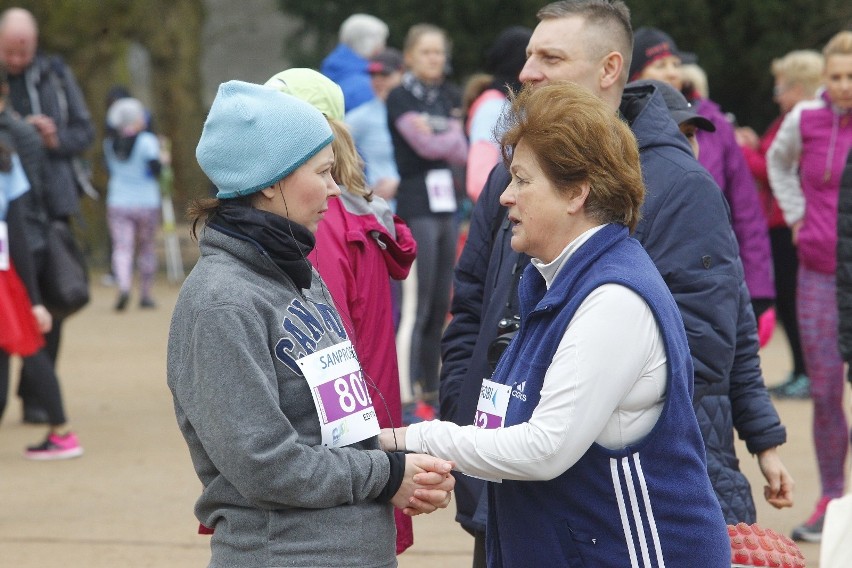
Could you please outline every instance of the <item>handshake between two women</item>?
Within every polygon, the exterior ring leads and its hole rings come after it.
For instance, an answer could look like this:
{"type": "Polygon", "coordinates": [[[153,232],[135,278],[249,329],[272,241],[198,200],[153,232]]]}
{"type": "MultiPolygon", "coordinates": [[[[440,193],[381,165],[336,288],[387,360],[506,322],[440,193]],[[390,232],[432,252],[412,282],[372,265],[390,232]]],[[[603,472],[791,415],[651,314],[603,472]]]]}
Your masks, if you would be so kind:
{"type": "MultiPolygon", "coordinates": [[[[446,508],[451,501],[452,491],[455,485],[455,478],[450,474],[455,463],[425,454],[408,453],[401,455],[404,459],[404,471],[402,480],[399,488],[391,499],[391,503],[409,516],[414,516],[423,513],[431,513],[440,508],[446,508]]],[[[393,434],[390,428],[382,431],[380,441],[384,441],[387,435],[392,441],[393,434]]],[[[395,448],[391,440],[389,448],[382,442],[382,449],[395,453],[395,448]]]]}

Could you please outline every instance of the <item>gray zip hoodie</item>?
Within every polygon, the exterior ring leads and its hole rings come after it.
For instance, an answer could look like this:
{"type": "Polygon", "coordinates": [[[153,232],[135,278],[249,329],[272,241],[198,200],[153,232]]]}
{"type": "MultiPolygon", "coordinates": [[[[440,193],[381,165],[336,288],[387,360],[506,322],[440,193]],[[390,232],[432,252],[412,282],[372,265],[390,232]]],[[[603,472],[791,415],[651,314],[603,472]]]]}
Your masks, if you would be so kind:
{"type": "Polygon", "coordinates": [[[168,345],[167,378],[173,395],[177,420],[203,488],[195,508],[197,519],[213,529],[211,567],[396,567],[392,505],[374,500],[388,482],[390,466],[375,437],[344,448],[322,447],[318,415],[307,383],[294,362],[301,357],[345,340],[346,334],[330,296],[315,271],[310,290],[300,290],[257,246],[207,227],[200,238],[201,258],[182,286],[172,320],[168,345]]]}

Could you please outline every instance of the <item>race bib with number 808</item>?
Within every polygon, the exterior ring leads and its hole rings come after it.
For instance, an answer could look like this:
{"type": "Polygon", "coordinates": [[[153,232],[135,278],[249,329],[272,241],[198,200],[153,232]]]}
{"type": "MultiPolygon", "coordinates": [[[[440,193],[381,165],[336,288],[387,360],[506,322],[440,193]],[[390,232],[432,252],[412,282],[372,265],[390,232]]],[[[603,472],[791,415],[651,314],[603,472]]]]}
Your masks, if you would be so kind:
{"type": "Polygon", "coordinates": [[[297,361],[310,387],[319,418],[323,446],[340,447],[350,445],[378,435],[379,427],[376,415],[369,392],[352,345],[348,340],[302,358],[297,361]]]}

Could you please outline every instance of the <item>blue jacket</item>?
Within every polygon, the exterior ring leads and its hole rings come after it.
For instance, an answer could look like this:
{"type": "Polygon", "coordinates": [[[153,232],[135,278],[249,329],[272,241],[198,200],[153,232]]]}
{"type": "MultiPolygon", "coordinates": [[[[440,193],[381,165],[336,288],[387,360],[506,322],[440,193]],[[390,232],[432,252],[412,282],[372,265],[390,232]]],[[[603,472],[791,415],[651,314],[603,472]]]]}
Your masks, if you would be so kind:
{"type": "Polygon", "coordinates": [[[323,61],[320,70],[323,74],[340,86],[344,96],[345,113],[371,100],[375,96],[368,71],[368,61],[360,56],[347,46],[343,44],[339,44],[323,61]]]}
{"type": "Polygon", "coordinates": [[[680,312],[662,279],[641,244],[629,238],[626,226],[610,224],[594,235],[573,254],[548,290],[539,271],[528,265],[520,282],[521,328],[494,372],[493,381],[504,384],[524,381],[525,399],[511,398],[506,415],[506,426],[527,422],[538,404],[544,377],[568,325],[587,295],[607,282],[629,287],[645,300],[659,325],[667,357],[666,403],[652,431],[641,441],[622,450],[609,450],[594,443],[576,463],[551,481],[505,481],[489,484],[488,565],[493,568],[508,566],[629,566],[631,558],[644,557],[643,566],[687,566],[700,556],[704,568],[725,568],[730,565],[729,540],[722,514],[706,472],[703,443],[692,406],[692,364],[680,312]]]}
{"type": "MultiPolygon", "coordinates": [[[[710,175],[694,158],[688,144],[669,115],[662,97],[653,86],[626,88],[621,109],[638,140],[647,191],[635,237],[647,251],[673,295],[683,318],[694,366],[696,410],[707,450],[708,470],[728,522],[753,521],[755,515],[750,486],[738,469],[733,439],[734,426],[752,454],[782,444],[787,435],[766,392],[759,366],[757,333],[726,201],[710,175]]],[[[473,210],[467,242],[455,270],[452,318],[442,340],[443,364],[441,374],[441,417],[462,424],[472,424],[482,379],[491,375],[486,356],[515,284],[513,274],[528,261],[510,249],[511,232],[498,198],[511,177],[501,164],[492,171],[484,190],[473,210]]],[[[485,515],[484,482],[460,475],[456,486],[457,520],[468,530],[484,530],[485,515]]]]}

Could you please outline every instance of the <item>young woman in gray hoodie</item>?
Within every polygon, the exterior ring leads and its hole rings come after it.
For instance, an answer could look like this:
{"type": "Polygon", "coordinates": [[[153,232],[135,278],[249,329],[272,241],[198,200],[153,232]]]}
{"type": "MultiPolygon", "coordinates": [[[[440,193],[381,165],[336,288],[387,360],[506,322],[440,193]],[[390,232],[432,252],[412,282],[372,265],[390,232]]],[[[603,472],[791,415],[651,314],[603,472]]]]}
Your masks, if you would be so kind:
{"type": "Polygon", "coordinates": [[[326,286],[306,258],[314,246],[314,234],[328,206],[328,199],[341,193],[330,173],[334,160],[331,131],[324,116],[304,101],[259,85],[231,81],[221,85],[209,113],[196,153],[199,164],[218,189],[217,198],[197,202],[191,209],[194,234],[199,235],[201,257],[183,285],[173,314],[168,347],[168,383],[174,398],[176,416],[203,488],[194,510],[204,532],[212,533],[210,567],[346,566],[395,567],[393,505],[412,515],[448,506],[453,485],[450,462],[417,454],[388,453],[378,449],[378,426],[369,378],[363,371],[326,286]]]}

